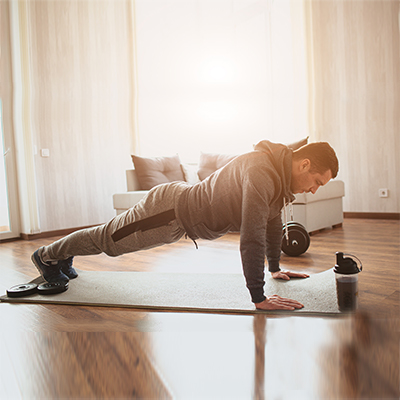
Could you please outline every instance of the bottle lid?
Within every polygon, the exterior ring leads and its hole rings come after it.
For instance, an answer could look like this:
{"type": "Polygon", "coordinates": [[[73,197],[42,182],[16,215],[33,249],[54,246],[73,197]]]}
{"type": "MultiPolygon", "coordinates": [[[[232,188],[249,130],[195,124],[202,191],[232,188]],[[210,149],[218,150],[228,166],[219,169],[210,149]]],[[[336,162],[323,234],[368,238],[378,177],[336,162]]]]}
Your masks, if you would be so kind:
{"type": "Polygon", "coordinates": [[[361,271],[358,267],[357,264],[352,258],[348,257],[344,257],[344,254],[341,252],[337,252],[336,255],[336,264],[334,268],[334,272],[336,273],[343,274],[355,274],[360,272],[361,271]]]}

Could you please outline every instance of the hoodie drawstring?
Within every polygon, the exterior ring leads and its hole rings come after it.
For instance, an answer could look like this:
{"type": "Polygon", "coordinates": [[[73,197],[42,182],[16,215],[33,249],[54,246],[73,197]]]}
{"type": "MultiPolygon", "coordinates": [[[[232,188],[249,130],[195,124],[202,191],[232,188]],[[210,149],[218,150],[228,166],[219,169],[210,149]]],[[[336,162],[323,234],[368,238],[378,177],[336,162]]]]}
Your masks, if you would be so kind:
{"type": "Polygon", "coordinates": [[[292,202],[288,201],[287,202],[285,196],[283,199],[283,207],[284,217],[285,233],[285,237],[288,245],[289,243],[288,223],[287,206],[289,206],[290,221],[292,221],[294,220],[293,211],[293,207],[292,202]]]}
{"type": "MultiPolygon", "coordinates": [[[[195,245],[196,249],[198,249],[198,246],[195,240],[191,238],[190,238],[193,242],[195,245]]],[[[185,239],[187,239],[189,237],[187,233],[185,233],[185,239]]]]}

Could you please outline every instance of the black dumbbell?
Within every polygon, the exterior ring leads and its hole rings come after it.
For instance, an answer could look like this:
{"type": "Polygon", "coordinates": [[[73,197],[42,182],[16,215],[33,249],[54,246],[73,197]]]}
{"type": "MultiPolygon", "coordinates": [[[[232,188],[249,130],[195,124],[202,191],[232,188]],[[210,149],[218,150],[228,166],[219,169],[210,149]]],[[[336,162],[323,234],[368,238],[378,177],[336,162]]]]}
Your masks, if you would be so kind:
{"type": "Polygon", "coordinates": [[[298,256],[306,252],[309,247],[310,243],[310,237],[304,226],[299,223],[294,221],[287,222],[288,238],[286,238],[286,225],[283,226],[282,237],[282,251],[289,256],[298,256]]]}

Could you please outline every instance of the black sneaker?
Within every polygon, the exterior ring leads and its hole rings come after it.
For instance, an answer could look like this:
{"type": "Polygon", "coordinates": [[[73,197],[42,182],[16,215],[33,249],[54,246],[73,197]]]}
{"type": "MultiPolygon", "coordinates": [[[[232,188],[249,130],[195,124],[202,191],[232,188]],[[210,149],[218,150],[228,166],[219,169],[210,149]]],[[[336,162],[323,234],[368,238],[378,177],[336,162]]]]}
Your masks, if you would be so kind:
{"type": "Polygon", "coordinates": [[[31,259],[34,264],[42,276],[46,281],[50,283],[57,282],[68,283],[69,279],[61,270],[60,262],[58,261],[51,264],[47,264],[43,262],[40,258],[37,250],[32,254],[31,259]]]}
{"type": "Polygon", "coordinates": [[[78,274],[72,265],[73,263],[73,257],[71,257],[65,260],[61,260],[59,261],[59,265],[61,265],[61,270],[69,279],[73,279],[79,276],[78,275],[78,274]]]}

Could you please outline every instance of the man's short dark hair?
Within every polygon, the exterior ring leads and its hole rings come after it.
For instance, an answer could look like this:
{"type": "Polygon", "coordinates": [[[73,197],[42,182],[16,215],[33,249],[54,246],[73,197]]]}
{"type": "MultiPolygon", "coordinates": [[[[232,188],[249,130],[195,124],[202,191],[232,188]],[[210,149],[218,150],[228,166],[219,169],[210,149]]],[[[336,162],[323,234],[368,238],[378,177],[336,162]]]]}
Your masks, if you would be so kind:
{"type": "Polygon", "coordinates": [[[293,159],[297,161],[304,159],[309,159],[311,163],[311,172],[323,174],[328,170],[331,170],[332,175],[332,179],[336,177],[338,172],[339,167],[339,163],[334,150],[327,142],[317,142],[311,143],[301,147],[293,152],[293,159]]]}

